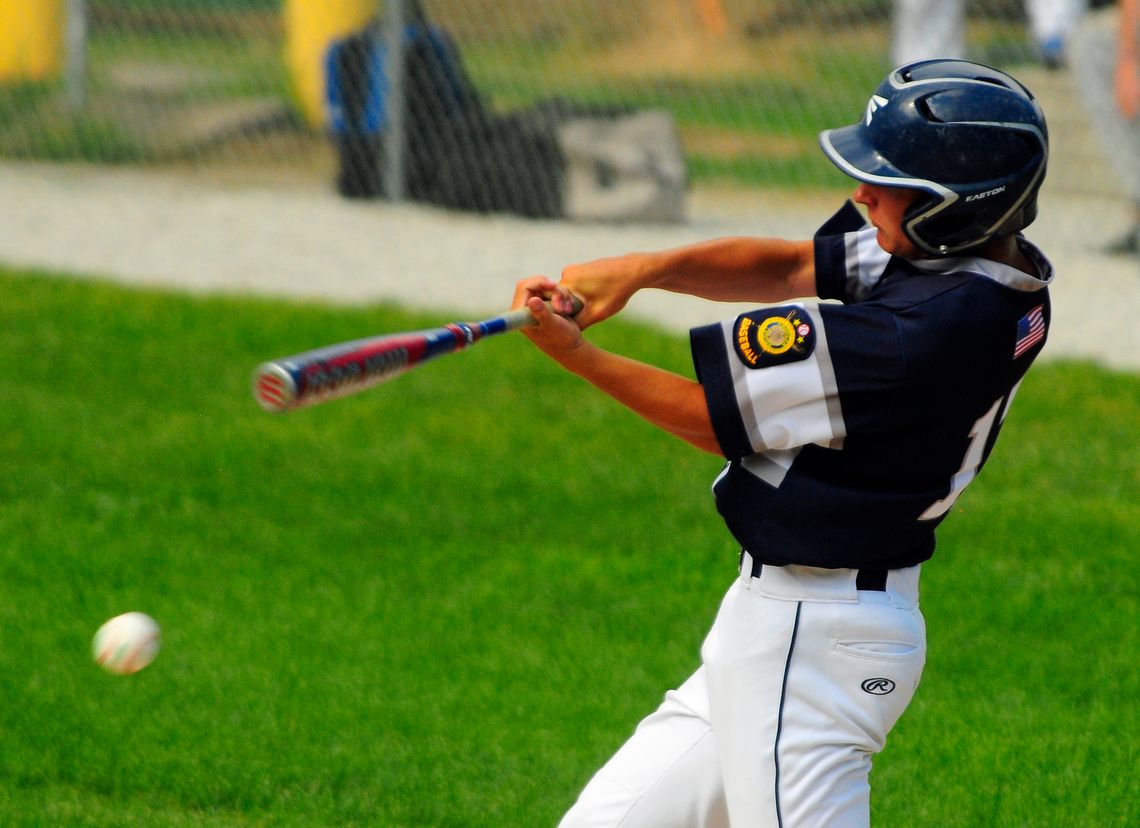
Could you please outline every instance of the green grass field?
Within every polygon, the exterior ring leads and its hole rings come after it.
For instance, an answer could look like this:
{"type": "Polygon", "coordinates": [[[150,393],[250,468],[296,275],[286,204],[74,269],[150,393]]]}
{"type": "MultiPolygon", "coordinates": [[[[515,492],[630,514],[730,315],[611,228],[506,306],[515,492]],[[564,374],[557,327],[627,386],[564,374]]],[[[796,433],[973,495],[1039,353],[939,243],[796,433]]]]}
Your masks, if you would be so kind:
{"type": "MultiPolygon", "coordinates": [[[[549,363],[520,337],[499,337],[354,398],[276,418],[259,411],[246,387],[257,362],[326,342],[443,322],[383,307],[353,310],[244,299],[195,298],[8,271],[0,279],[0,553],[0,824],[16,826],[553,826],[589,776],[651,708],[696,666],[698,645],[734,572],[735,548],[717,520],[707,488],[720,463],[654,430],[549,363]],[[164,650],[150,668],[130,678],[106,675],[89,658],[90,637],[105,618],[133,608],[150,613],[164,626],[164,650]]],[[[1043,364],[1026,379],[994,457],[944,528],[939,553],[923,575],[931,654],[922,688],[875,767],[874,824],[888,826],[1131,826],[1139,823],[1135,551],[1140,547],[1140,377],[1078,364],[1043,364]]],[[[614,348],[688,373],[685,338],[614,321],[590,336],[614,348]]]]}

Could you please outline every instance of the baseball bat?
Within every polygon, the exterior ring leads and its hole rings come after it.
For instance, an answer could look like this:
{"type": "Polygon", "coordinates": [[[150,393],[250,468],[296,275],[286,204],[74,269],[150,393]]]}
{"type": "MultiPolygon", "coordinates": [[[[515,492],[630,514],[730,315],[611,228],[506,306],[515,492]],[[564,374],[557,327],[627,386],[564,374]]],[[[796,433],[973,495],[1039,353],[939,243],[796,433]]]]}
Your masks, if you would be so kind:
{"type": "MultiPolygon", "coordinates": [[[[486,337],[536,325],[531,312],[524,307],[478,322],[468,323],[458,322],[431,329],[370,337],[330,345],[263,363],[253,372],[252,389],[255,400],[267,412],[278,413],[354,394],[400,375],[434,358],[464,349],[486,337]]],[[[581,309],[582,303],[575,297],[572,315],[581,309]]]]}

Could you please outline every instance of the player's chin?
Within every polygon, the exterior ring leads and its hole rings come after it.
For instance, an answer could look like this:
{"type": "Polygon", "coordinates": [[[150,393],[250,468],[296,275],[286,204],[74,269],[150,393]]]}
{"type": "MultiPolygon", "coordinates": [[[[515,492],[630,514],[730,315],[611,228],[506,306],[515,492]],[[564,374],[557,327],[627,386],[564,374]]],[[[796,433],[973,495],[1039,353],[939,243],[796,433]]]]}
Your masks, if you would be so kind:
{"type": "Polygon", "coordinates": [[[877,242],[884,251],[894,256],[909,259],[923,258],[925,254],[912,242],[908,239],[885,231],[878,227],[877,242]]]}

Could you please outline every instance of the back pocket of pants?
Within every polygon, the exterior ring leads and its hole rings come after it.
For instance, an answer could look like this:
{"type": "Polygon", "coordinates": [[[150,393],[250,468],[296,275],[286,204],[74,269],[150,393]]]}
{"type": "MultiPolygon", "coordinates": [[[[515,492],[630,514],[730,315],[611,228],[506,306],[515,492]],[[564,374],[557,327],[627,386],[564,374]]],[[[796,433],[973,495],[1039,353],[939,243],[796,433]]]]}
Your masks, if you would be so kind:
{"type": "Polygon", "coordinates": [[[913,658],[919,651],[918,645],[913,642],[903,641],[859,640],[836,641],[835,647],[838,652],[855,657],[879,661],[905,662],[913,658]]]}

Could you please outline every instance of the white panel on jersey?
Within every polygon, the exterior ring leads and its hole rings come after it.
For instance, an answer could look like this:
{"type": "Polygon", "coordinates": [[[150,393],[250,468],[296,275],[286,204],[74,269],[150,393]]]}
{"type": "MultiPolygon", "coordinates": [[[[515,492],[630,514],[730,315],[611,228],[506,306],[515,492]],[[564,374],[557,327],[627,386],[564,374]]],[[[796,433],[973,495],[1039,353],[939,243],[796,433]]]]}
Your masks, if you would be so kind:
{"type": "MultiPolygon", "coordinates": [[[[729,360],[737,402],[752,449],[757,452],[790,449],[812,443],[833,447],[844,436],[842,420],[835,397],[836,391],[826,338],[818,310],[814,305],[804,305],[816,326],[817,344],[811,355],[804,359],[759,369],[749,368],[736,358],[729,360]]],[[[722,326],[727,353],[733,353],[734,329],[730,323],[722,326]]]]}
{"type": "Polygon", "coordinates": [[[845,261],[848,277],[848,293],[857,301],[863,299],[880,280],[890,259],[890,255],[879,246],[877,240],[877,229],[870,227],[857,232],[848,234],[845,238],[846,248],[846,257],[845,261]]]}
{"type": "Polygon", "coordinates": [[[748,455],[741,460],[741,466],[753,475],[774,487],[779,487],[801,448],[797,448],[789,450],[775,450],[760,454],[748,455]]]}

